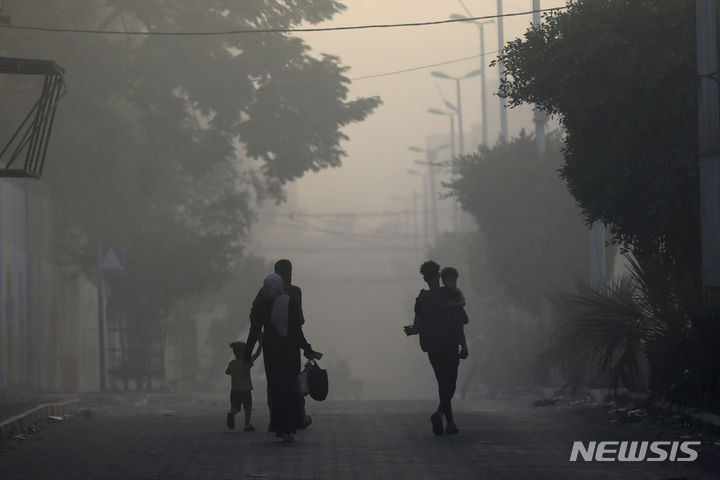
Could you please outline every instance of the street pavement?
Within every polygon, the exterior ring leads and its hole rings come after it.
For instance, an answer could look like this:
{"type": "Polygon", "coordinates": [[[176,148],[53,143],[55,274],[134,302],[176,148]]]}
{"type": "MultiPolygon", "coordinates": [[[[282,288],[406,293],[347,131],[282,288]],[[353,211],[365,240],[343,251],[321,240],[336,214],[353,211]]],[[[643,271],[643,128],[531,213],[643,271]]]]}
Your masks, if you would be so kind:
{"type": "MultiPolygon", "coordinates": [[[[282,443],[266,432],[267,410],[264,402],[256,401],[253,422],[258,431],[229,430],[225,425],[225,398],[179,399],[160,402],[150,397],[129,400],[120,398],[108,404],[85,399],[77,415],[58,423],[43,423],[36,432],[0,441],[0,479],[231,479],[254,478],[279,479],[456,479],[720,479],[720,445],[717,438],[689,429],[676,429],[668,422],[659,419],[623,424],[610,422],[607,408],[575,406],[533,408],[529,402],[475,400],[454,402],[460,435],[435,437],[428,417],[436,404],[429,401],[307,402],[314,423],[291,443],[282,443]],[[703,441],[697,462],[568,462],[573,441],[630,440],[660,440],[690,439],[703,441]]],[[[238,426],[242,426],[242,413],[237,416],[238,426]]]]}

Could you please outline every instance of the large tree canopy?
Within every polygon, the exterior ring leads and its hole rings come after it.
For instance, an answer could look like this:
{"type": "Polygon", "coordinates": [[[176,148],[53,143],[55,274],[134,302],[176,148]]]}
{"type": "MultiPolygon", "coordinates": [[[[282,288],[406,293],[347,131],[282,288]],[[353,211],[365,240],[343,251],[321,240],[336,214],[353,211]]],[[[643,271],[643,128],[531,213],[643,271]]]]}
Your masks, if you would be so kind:
{"type": "MultiPolygon", "coordinates": [[[[242,245],[254,215],[253,206],[257,198],[283,199],[283,185],[308,172],[341,165],[344,126],[364,119],[381,103],[377,97],[348,100],[347,69],[336,56],[314,55],[302,40],[283,33],[249,33],[205,36],[119,35],[34,31],[4,28],[0,30],[0,56],[51,59],[65,68],[67,91],[59,106],[43,179],[50,185],[57,215],[59,259],[95,271],[97,243],[119,243],[127,247],[127,274],[107,279],[111,291],[109,311],[124,324],[127,346],[142,354],[161,339],[169,313],[176,303],[214,290],[233,275],[233,266],[241,265],[242,245]]],[[[209,32],[290,27],[327,20],[345,7],[333,0],[196,1],[186,0],[85,1],[49,0],[26,2],[9,0],[3,4],[15,25],[148,32],[209,32]]],[[[28,95],[12,93],[28,89],[31,80],[0,78],[1,100],[0,139],[6,140],[22,118],[28,95]]]]}
{"type": "MultiPolygon", "coordinates": [[[[226,279],[252,219],[252,200],[265,194],[281,200],[284,184],[310,171],[341,165],[343,126],[364,119],[380,102],[378,98],[347,99],[349,81],[339,57],[313,56],[304,41],[284,33],[253,33],[206,36],[108,35],[0,29],[0,56],[52,59],[65,68],[67,91],[58,110],[45,173],[57,206],[63,259],[93,266],[97,242],[115,242],[128,246],[128,274],[111,280],[115,298],[127,309],[150,317],[161,313],[176,299],[210,290],[226,279]]],[[[163,32],[214,31],[287,27],[326,20],[345,7],[333,0],[251,1],[129,0],[124,2],[47,0],[40,2],[6,1],[5,6],[15,24],[80,29],[163,32]]],[[[4,113],[20,109],[20,96],[2,95],[4,113]]],[[[11,132],[15,118],[8,115],[2,119],[2,132],[11,132]]],[[[3,84],[9,91],[23,86],[2,78],[3,84]]]]}
{"type": "Polygon", "coordinates": [[[523,37],[508,43],[501,56],[509,77],[500,87],[500,95],[509,99],[512,105],[534,104],[559,117],[566,131],[562,175],[588,221],[600,220],[609,225],[615,238],[641,258],[660,257],[670,269],[698,269],[699,211],[697,167],[697,81],[695,55],[695,14],[692,2],[672,0],[579,0],[569,3],[567,10],[546,14],[541,25],[531,27],[523,37]]]}
{"type": "Polygon", "coordinates": [[[548,136],[546,153],[538,155],[536,141],[522,131],[519,137],[508,142],[502,141],[492,148],[481,146],[475,153],[458,157],[452,163],[454,177],[448,186],[464,208],[475,217],[486,239],[487,263],[494,277],[502,286],[513,303],[535,314],[539,313],[543,299],[559,290],[569,289],[578,279],[587,278],[589,267],[589,235],[580,213],[556,171],[562,160],[560,149],[560,137],[557,132],[548,136]]]}

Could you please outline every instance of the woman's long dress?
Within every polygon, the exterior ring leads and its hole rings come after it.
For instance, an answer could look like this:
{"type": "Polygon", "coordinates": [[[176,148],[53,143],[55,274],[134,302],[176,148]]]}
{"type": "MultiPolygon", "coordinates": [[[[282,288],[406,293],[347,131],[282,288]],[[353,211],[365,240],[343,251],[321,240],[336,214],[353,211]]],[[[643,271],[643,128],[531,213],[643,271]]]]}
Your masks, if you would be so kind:
{"type": "Polygon", "coordinates": [[[281,336],[271,321],[271,316],[273,300],[260,301],[253,306],[250,331],[248,337],[246,351],[252,351],[260,332],[264,330],[263,341],[263,354],[268,386],[268,390],[272,420],[278,436],[289,433],[294,434],[303,421],[303,413],[299,395],[296,385],[296,381],[301,369],[300,349],[306,350],[311,348],[304,336],[302,329],[300,312],[296,303],[291,298],[288,307],[288,332],[286,337],[281,336]]]}

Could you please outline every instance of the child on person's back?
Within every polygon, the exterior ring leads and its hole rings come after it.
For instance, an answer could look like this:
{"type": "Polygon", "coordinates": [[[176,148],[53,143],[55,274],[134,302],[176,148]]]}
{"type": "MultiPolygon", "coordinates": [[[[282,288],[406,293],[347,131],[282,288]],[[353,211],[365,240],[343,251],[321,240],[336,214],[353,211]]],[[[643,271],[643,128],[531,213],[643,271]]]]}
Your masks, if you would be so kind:
{"type": "Polygon", "coordinates": [[[227,426],[231,429],[235,429],[235,415],[240,412],[242,406],[245,411],[245,420],[244,431],[253,431],[256,429],[250,424],[252,408],[252,396],[251,392],[253,388],[250,374],[250,370],[254,362],[260,354],[262,349],[262,337],[258,341],[258,347],[256,351],[252,356],[250,363],[246,362],[242,359],[246,346],[244,342],[237,341],[230,343],[230,347],[235,355],[235,359],[230,361],[225,373],[231,376],[231,392],[230,397],[231,409],[227,416],[227,426]]]}
{"type": "Polygon", "coordinates": [[[464,325],[468,323],[468,318],[464,308],[465,304],[465,298],[461,291],[457,286],[457,280],[459,276],[457,269],[450,267],[446,267],[441,270],[441,277],[443,285],[441,288],[446,294],[446,306],[449,308],[455,308],[459,309],[458,314],[461,325],[462,333],[462,342],[460,346],[459,358],[464,359],[468,358],[468,349],[464,331],[464,325]]]}

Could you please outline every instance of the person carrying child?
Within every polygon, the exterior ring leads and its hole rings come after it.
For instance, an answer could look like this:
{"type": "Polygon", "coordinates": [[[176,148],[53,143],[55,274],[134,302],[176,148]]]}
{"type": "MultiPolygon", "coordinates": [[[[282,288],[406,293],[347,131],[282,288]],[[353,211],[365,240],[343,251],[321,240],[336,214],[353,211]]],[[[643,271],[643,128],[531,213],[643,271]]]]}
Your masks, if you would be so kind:
{"type": "Polygon", "coordinates": [[[256,429],[250,424],[252,409],[252,392],[253,387],[250,372],[254,362],[260,355],[262,348],[262,337],[258,341],[258,347],[256,352],[250,357],[249,362],[243,359],[246,347],[246,342],[235,341],[229,344],[235,356],[229,363],[225,373],[231,376],[231,390],[230,397],[231,409],[227,415],[227,427],[231,429],[235,429],[235,416],[243,407],[245,412],[245,420],[244,431],[253,431],[256,429]]]}
{"type": "Polygon", "coordinates": [[[467,350],[463,329],[464,324],[457,306],[449,306],[449,298],[451,294],[456,298],[457,291],[451,291],[448,286],[444,292],[440,286],[440,267],[435,261],[428,261],[421,264],[420,272],[429,288],[421,290],[416,299],[413,324],[403,327],[406,335],[419,335],[421,349],[426,352],[436,377],[440,402],[437,409],[430,417],[433,434],[438,435],[452,435],[460,433],[455,423],[451,404],[456,388],[460,355],[458,349],[464,354],[467,350]],[[443,430],[443,416],[447,423],[443,430]]]}

